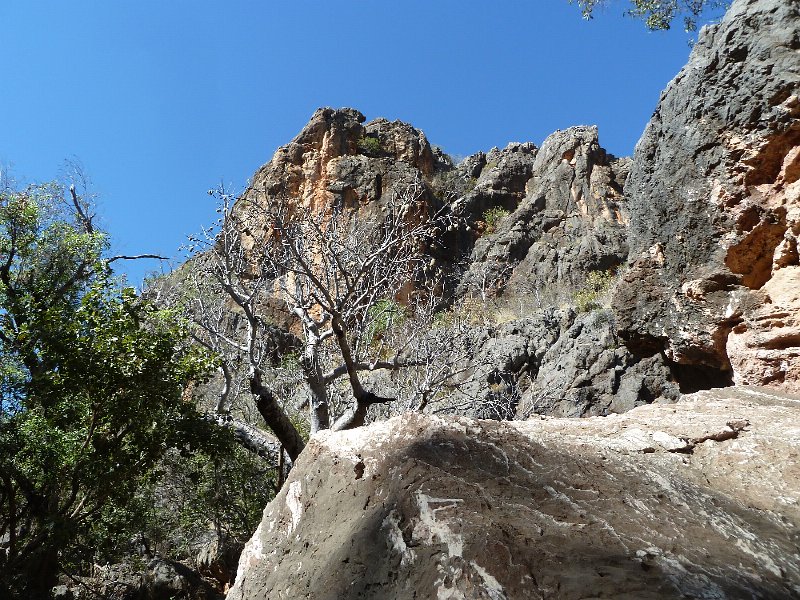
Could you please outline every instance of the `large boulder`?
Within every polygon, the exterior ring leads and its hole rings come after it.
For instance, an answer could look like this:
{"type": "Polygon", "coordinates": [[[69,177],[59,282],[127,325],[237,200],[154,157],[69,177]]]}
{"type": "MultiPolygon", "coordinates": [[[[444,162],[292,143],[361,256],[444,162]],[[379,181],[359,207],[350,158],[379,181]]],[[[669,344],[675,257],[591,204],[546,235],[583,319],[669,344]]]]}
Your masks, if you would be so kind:
{"type": "Polygon", "coordinates": [[[667,87],[635,151],[630,174],[624,189],[630,212],[630,244],[632,267],[617,295],[614,307],[625,344],[642,356],[665,352],[684,390],[735,383],[773,385],[800,392],[800,261],[797,253],[800,222],[800,4],[783,0],[735,0],[720,25],[704,28],[686,66],[667,87]]]}
{"type": "Polygon", "coordinates": [[[279,495],[265,509],[263,521],[243,552],[229,600],[272,598],[354,599],[359,598],[640,598],[788,598],[800,595],[800,562],[797,557],[800,520],[799,400],[745,387],[699,392],[673,404],[650,404],[619,415],[581,419],[543,418],[505,422],[409,415],[348,432],[318,434],[313,437],[279,495]]]}

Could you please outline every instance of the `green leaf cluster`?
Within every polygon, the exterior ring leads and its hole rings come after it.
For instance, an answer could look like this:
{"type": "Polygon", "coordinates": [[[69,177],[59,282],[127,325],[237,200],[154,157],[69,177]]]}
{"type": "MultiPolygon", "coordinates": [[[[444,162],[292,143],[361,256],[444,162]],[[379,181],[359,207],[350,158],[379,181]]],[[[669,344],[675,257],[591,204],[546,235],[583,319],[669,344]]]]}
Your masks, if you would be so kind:
{"type": "Polygon", "coordinates": [[[158,467],[159,478],[156,483],[140,495],[149,512],[142,518],[142,530],[158,552],[176,559],[192,558],[213,532],[217,539],[226,539],[242,544],[250,537],[260,521],[264,507],[275,493],[276,470],[255,455],[241,448],[231,436],[219,438],[216,448],[192,453],[173,451],[167,452],[158,467]]]}
{"type": "Polygon", "coordinates": [[[195,447],[208,437],[192,404],[183,398],[188,382],[206,379],[214,360],[206,354],[183,343],[186,331],[174,316],[140,300],[132,289],[118,287],[101,257],[108,245],[106,235],[95,230],[85,213],[71,211],[57,186],[48,185],[0,194],[0,454],[0,595],[34,595],[44,593],[58,571],[96,554],[97,531],[112,532],[124,527],[120,516],[168,447],[195,447]]]}
{"type": "Polygon", "coordinates": [[[509,215],[509,211],[502,207],[494,207],[487,210],[483,213],[483,219],[486,225],[485,233],[494,233],[496,230],[499,224],[505,217],[509,215]]]}
{"type": "Polygon", "coordinates": [[[406,320],[407,316],[406,309],[396,301],[392,299],[381,299],[370,306],[367,312],[367,320],[366,335],[368,340],[372,343],[378,343],[392,328],[401,324],[406,320]]]}
{"type": "Polygon", "coordinates": [[[376,157],[381,155],[384,150],[381,142],[379,138],[365,135],[358,140],[357,145],[359,152],[365,155],[376,157]]]}
{"type": "MultiPolygon", "coordinates": [[[[685,31],[696,31],[698,20],[705,11],[723,9],[727,8],[730,4],[730,0],[630,0],[631,6],[627,14],[643,21],[649,30],[669,30],[676,18],[682,17],[685,31]]],[[[581,9],[584,18],[589,19],[593,17],[594,9],[607,3],[607,0],[568,0],[572,3],[577,3],[581,9]]]]}
{"type": "Polygon", "coordinates": [[[604,271],[592,271],[588,273],[587,278],[581,289],[575,292],[573,299],[578,312],[589,312],[597,309],[602,308],[602,300],[608,293],[612,286],[614,278],[614,274],[612,270],[604,271]]]}

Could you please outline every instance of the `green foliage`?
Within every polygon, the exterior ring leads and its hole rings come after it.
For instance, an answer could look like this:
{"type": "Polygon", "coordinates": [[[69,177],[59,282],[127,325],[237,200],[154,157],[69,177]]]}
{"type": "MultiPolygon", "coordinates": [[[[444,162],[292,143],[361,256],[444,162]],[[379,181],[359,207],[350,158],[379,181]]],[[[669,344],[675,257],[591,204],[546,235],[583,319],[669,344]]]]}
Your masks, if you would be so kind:
{"type": "Polygon", "coordinates": [[[436,312],[433,316],[431,324],[431,329],[446,329],[452,325],[455,321],[455,315],[453,310],[449,309],[447,309],[436,312]]]}
{"type": "MultiPolygon", "coordinates": [[[[630,0],[631,7],[626,14],[644,21],[647,28],[651,30],[669,30],[675,19],[682,16],[685,30],[690,31],[696,30],[698,20],[705,11],[725,9],[730,5],[730,0],[630,0]]],[[[585,19],[592,19],[595,7],[607,4],[607,0],[569,0],[570,3],[578,3],[585,19]]]]}
{"type": "Polygon", "coordinates": [[[576,307],[579,312],[587,312],[602,308],[602,301],[611,288],[614,275],[612,270],[605,271],[593,271],[588,273],[586,282],[579,291],[575,293],[573,298],[576,307]]]}
{"type": "Polygon", "coordinates": [[[155,551],[178,560],[196,555],[199,548],[208,540],[211,529],[217,537],[243,543],[251,536],[261,519],[263,508],[274,495],[276,483],[276,470],[257,456],[241,448],[230,436],[220,435],[213,444],[198,452],[189,453],[173,450],[166,453],[155,472],[157,479],[148,487],[141,490],[134,504],[145,508],[140,517],[140,529],[155,551]]]}
{"type": "Polygon", "coordinates": [[[99,540],[123,529],[124,514],[137,488],[169,447],[193,447],[204,439],[203,423],[182,396],[188,382],[204,379],[213,363],[208,355],[182,343],[185,331],[172,315],[138,299],[132,289],[115,286],[100,255],[107,247],[106,235],[95,230],[85,213],[70,211],[56,186],[38,186],[21,193],[3,192],[0,196],[0,513],[0,590],[36,595],[35,586],[49,586],[58,568],[75,564],[96,553],[99,540]]]}
{"type": "Polygon", "coordinates": [[[302,369],[301,358],[297,352],[288,352],[281,355],[279,361],[278,368],[286,370],[293,371],[302,369]]]}
{"type": "Polygon", "coordinates": [[[368,311],[367,339],[373,343],[378,342],[394,327],[403,323],[407,317],[405,308],[393,299],[384,299],[378,301],[369,307],[368,311]]]}
{"type": "Polygon", "coordinates": [[[494,207],[483,212],[483,219],[486,225],[485,233],[494,233],[499,224],[505,217],[509,215],[509,211],[502,207],[494,207]]]}
{"type": "Polygon", "coordinates": [[[370,136],[363,136],[358,140],[357,145],[360,152],[368,156],[380,156],[383,152],[383,147],[379,138],[370,136]]]}

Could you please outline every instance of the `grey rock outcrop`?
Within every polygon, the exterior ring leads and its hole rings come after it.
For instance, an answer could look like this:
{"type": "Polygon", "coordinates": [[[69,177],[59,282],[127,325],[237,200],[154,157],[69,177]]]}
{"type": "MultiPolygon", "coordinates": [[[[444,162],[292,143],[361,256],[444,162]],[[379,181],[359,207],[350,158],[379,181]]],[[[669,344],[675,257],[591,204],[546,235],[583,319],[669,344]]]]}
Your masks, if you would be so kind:
{"type": "Polygon", "coordinates": [[[179,562],[155,556],[147,558],[146,566],[139,564],[122,563],[95,567],[93,576],[82,578],[82,581],[70,580],[70,586],[58,586],[66,594],[72,594],[73,598],[91,600],[99,597],[110,600],[222,600],[225,596],[206,580],[196,571],[179,562]]]}
{"type": "MultiPolygon", "coordinates": [[[[410,125],[381,118],[365,124],[363,115],[354,109],[319,109],[294,140],[277,151],[271,161],[257,172],[237,209],[251,212],[243,241],[269,235],[259,220],[260,211],[281,199],[313,212],[343,210],[356,219],[379,221],[383,204],[412,185],[429,209],[445,209],[458,218],[426,252],[430,255],[426,275],[439,283],[443,296],[497,298],[514,305],[515,324],[474,330],[478,375],[466,391],[472,403],[459,394],[440,409],[479,417],[506,418],[535,411],[566,415],[600,414],[669,396],[668,373],[655,357],[639,360],[613,342],[614,349],[603,346],[613,334],[605,324],[598,331],[575,322],[575,315],[557,318],[558,327],[543,309],[574,303],[574,295],[589,272],[607,270],[623,263],[627,255],[625,202],[620,190],[631,161],[612,157],[601,148],[596,127],[576,127],[552,134],[539,149],[533,143],[511,143],[505,148],[475,154],[456,165],[439,150],[431,147],[425,135],[410,125]],[[651,365],[637,376],[640,384],[622,383],[623,373],[635,365],[642,371],[644,364],[651,365]],[[487,223],[487,211],[500,209],[508,213],[496,223],[487,223]],[[562,354],[547,351],[555,342],[562,354]],[[667,378],[654,383],[657,373],[667,378]]],[[[277,298],[269,317],[291,331],[298,329],[277,298]]]]}
{"type": "Polygon", "coordinates": [[[537,359],[538,367],[528,370],[527,385],[520,390],[520,400],[516,414],[517,418],[527,418],[534,414],[575,417],[624,412],[638,406],[656,401],[674,401],[680,395],[668,367],[659,355],[642,359],[635,356],[623,345],[615,332],[613,314],[607,310],[599,310],[577,315],[571,310],[567,310],[560,334],[552,343],[540,346],[541,357],[537,359]]]}
{"type": "MultiPolygon", "coordinates": [[[[507,202],[494,203],[512,212],[498,224],[496,230],[477,240],[467,272],[462,282],[462,291],[490,291],[508,294],[551,294],[573,290],[588,272],[613,268],[624,262],[627,257],[626,233],[627,215],[621,191],[630,161],[615,159],[600,148],[597,127],[575,127],[552,134],[535,154],[526,177],[518,177],[517,181],[524,185],[524,197],[511,207],[507,202]]],[[[473,194],[478,195],[482,192],[483,174],[473,194]]],[[[502,172],[506,170],[500,162],[495,168],[502,172]]]]}
{"type": "Polygon", "coordinates": [[[474,328],[471,343],[476,350],[472,361],[476,365],[474,374],[460,390],[433,405],[437,413],[459,414],[484,419],[524,419],[538,414],[567,417],[579,417],[624,412],[642,404],[673,401],[680,395],[667,363],[660,355],[644,358],[636,357],[622,343],[616,334],[613,315],[609,309],[578,313],[572,309],[546,308],[525,317],[494,326],[474,328]]]}
{"type": "Polygon", "coordinates": [[[636,149],[625,192],[629,205],[632,267],[613,304],[625,343],[641,356],[665,352],[685,390],[715,385],[756,383],[800,390],[800,265],[797,249],[800,221],[800,4],[781,0],[736,0],[719,26],[704,28],[688,63],[662,94],[661,100],[636,149]]]}
{"type": "Polygon", "coordinates": [[[263,521],[243,552],[236,583],[227,600],[258,598],[354,599],[359,598],[471,598],[504,599],[557,598],[790,598],[800,594],[798,543],[800,479],[796,425],[800,416],[800,401],[752,388],[731,388],[687,396],[676,404],[641,406],[623,415],[577,419],[540,418],[527,421],[500,422],[412,415],[347,432],[319,434],[312,439],[280,494],[266,507],[263,521]]]}

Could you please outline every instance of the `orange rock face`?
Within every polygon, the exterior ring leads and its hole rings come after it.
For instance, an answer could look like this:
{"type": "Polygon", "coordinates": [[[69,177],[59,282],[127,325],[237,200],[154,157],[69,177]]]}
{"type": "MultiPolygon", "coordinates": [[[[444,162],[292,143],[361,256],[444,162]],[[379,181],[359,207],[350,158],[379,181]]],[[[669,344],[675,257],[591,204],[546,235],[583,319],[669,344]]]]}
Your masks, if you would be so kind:
{"type": "MultiPolygon", "coordinates": [[[[749,230],[737,232],[740,241],[731,245],[725,261],[732,271],[742,273],[744,284],[757,289],[753,294],[757,299],[752,310],[744,311],[742,322],[733,328],[728,338],[727,349],[735,383],[779,386],[794,392],[800,391],[800,261],[798,253],[798,238],[800,234],[800,128],[791,128],[788,133],[763,145],[759,152],[743,162],[755,165],[743,175],[750,197],[733,209],[739,224],[749,225],[749,230]]],[[[789,112],[798,113],[798,97],[790,97],[784,104],[789,112]]]]}

